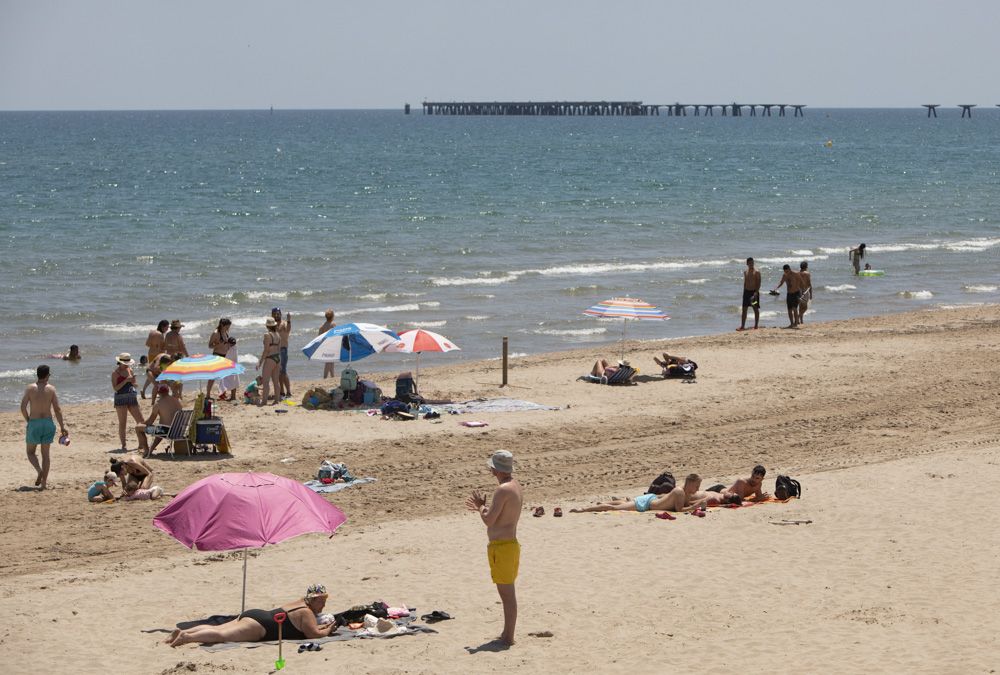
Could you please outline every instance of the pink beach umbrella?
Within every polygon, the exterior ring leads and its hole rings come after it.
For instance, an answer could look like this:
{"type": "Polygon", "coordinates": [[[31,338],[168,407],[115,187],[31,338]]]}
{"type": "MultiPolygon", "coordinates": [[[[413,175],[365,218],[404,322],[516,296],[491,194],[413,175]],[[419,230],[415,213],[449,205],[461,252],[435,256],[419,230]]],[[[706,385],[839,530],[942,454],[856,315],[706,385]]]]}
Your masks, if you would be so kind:
{"type": "Polygon", "coordinates": [[[331,534],[347,520],[345,514],[318,494],[293,480],[267,473],[218,473],[200,480],[184,489],[153,519],[153,524],[189,548],[205,551],[223,551],[243,549],[243,594],[241,602],[241,616],[245,607],[247,549],[273,544],[304,534],[321,532],[331,534]]]}
{"type": "Polygon", "coordinates": [[[447,338],[435,332],[422,329],[416,329],[399,333],[399,342],[393,344],[386,348],[385,352],[416,353],[416,375],[415,380],[419,385],[419,358],[421,352],[447,352],[461,349],[447,338]]]}

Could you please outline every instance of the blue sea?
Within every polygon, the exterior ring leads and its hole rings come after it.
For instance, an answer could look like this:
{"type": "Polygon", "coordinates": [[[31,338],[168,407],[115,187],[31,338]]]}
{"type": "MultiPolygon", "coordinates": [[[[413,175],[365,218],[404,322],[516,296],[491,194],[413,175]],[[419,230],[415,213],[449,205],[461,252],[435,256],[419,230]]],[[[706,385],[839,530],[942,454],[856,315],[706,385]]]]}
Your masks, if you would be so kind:
{"type": "MultiPolygon", "coordinates": [[[[922,109],[860,110],[806,108],[806,117],[447,117],[385,111],[79,112],[0,113],[0,345],[0,406],[14,408],[39,362],[50,362],[64,402],[110,399],[110,372],[117,352],[144,353],[145,334],[161,319],[182,319],[190,352],[203,352],[218,317],[231,316],[244,363],[252,373],[267,314],[273,305],[293,313],[295,349],[313,337],[326,307],[335,309],[338,322],[367,321],[402,331],[420,326],[449,336],[463,351],[422,356],[422,366],[498,356],[503,335],[515,356],[589,346],[595,355],[613,355],[621,323],[586,317],[582,310],[611,296],[635,296],[667,311],[669,322],[629,322],[629,338],[656,339],[731,331],[738,325],[744,258],[756,257],[767,289],[777,284],[782,264],[809,260],[816,291],[811,320],[1000,301],[1000,110],[977,109],[972,120],[944,108],[931,120],[922,109]],[[866,242],[870,264],[886,273],[881,278],[855,278],[846,250],[866,242]],[[79,343],[85,360],[71,365],[47,357],[79,343]]],[[[358,364],[361,371],[391,371],[413,366],[410,355],[375,355],[358,364]]],[[[785,324],[783,297],[762,299],[763,325],[785,324]]],[[[292,378],[316,378],[323,369],[293,348],[292,378]]]]}

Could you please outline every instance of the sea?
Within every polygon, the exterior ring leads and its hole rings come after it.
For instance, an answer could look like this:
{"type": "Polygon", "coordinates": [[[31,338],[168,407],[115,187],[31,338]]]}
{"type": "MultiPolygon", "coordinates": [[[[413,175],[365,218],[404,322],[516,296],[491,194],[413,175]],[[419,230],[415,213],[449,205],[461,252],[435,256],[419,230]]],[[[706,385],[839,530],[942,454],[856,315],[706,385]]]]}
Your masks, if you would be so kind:
{"type": "MultiPolygon", "coordinates": [[[[219,317],[230,317],[247,376],[253,375],[267,316],[273,306],[293,314],[292,379],[319,378],[323,364],[307,361],[299,349],[316,334],[326,308],[335,309],[337,322],[372,322],[399,331],[422,328],[450,337],[462,351],[422,354],[421,366],[500,358],[502,337],[508,337],[511,358],[579,347],[613,359],[624,329],[629,339],[656,340],[731,331],[738,327],[745,257],[757,258],[765,290],[778,285],[782,265],[808,260],[816,293],[807,321],[999,302],[1000,287],[1000,110],[983,107],[964,120],[957,109],[940,109],[936,120],[918,109],[805,109],[805,116],[509,117],[404,115],[402,110],[123,112],[1,112],[0,120],[0,408],[15,409],[38,364],[49,363],[63,402],[111,400],[110,374],[117,353],[143,354],[146,335],[160,319],[181,319],[189,351],[201,353],[219,317]],[[621,322],[584,316],[585,308],[619,295],[637,298],[665,310],[670,320],[621,322]],[[863,241],[879,278],[854,277],[846,252],[863,241]],[[74,343],[84,356],[78,364],[55,359],[74,343]]],[[[363,374],[413,369],[414,355],[376,354],[356,364],[363,374]]],[[[762,325],[786,325],[784,299],[763,295],[762,325]]]]}

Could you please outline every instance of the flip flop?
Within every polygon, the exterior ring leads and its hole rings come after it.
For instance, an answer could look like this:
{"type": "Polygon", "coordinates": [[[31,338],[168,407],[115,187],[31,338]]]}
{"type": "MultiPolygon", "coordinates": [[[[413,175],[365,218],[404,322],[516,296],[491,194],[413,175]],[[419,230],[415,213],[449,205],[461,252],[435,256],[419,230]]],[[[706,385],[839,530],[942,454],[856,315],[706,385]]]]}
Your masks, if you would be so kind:
{"type": "Polygon", "coordinates": [[[421,620],[427,623],[434,623],[440,621],[449,620],[453,618],[446,612],[439,610],[435,610],[430,613],[420,616],[421,620]]]}
{"type": "Polygon", "coordinates": [[[532,515],[535,517],[539,517],[544,516],[545,511],[543,506],[538,506],[532,511],[532,515]]]}
{"type": "Polygon", "coordinates": [[[655,518],[666,520],[676,520],[676,516],[675,516],[668,512],[664,511],[663,512],[659,512],[655,514],[655,518]]]}
{"type": "Polygon", "coordinates": [[[703,518],[706,514],[704,509],[699,507],[699,508],[691,512],[691,515],[703,518]]]}
{"type": "Polygon", "coordinates": [[[562,517],[563,515],[562,509],[560,507],[556,507],[553,512],[553,516],[556,517],[562,517]]]}

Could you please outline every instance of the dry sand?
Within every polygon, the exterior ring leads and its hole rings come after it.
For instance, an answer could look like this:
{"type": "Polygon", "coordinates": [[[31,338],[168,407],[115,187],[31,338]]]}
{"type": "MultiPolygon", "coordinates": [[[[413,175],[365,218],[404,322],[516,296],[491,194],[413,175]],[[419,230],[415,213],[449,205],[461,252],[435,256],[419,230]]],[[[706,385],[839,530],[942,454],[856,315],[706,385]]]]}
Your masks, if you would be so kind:
{"type": "MultiPolygon", "coordinates": [[[[436,625],[440,634],[328,644],[321,653],[285,654],[294,672],[486,672],[496,670],[630,672],[791,667],[802,672],[991,672],[1000,666],[1000,594],[995,587],[1000,534],[991,516],[1000,482],[1000,307],[987,306],[808,325],[798,332],[778,329],[629,346],[631,361],[652,376],[652,355],[666,348],[700,362],[697,385],[644,377],[636,388],[612,388],[576,381],[598,355],[589,350],[516,359],[509,390],[499,390],[497,361],[424,371],[424,394],[461,399],[505,394],[563,408],[558,411],[476,415],[491,425],[480,430],[457,426],[461,418],[395,423],[354,413],[222,407],[237,453],[230,460],[153,461],[158,483],[175,492],[207,473],[253,469],[307,479],[324,457],[346,462],[355,474],[378,476],[379,482],[330,496],[350,517],[334,539],[309,535],[265,550],[250,561],[248,606],[273,607],[294,597],[315,580],[329,585],[332,611],[379,598],[449,612],[457,619],[436,625]],[[789,473],[803,482],[804,499],[660,521],[647,514],[574,514],[530,518],[529,506],[567,509],[613,494],[638,495],[656,473],[698,471],[709,485],[743,475],[758,461],[769,467],[768,486],[777,473],[789,473]],[[483,461],[497,447],[514,451],[526,493],[517,645],[506,651],[474,651],[501,631],[500,607],[486,567],[484,527],[461,506],[467,492],[492,486],[483,461]],[[812,520],[809,524],[777,525],[783,519],[812,520]]],[[[87,504],[84,487],[101,474],[118,440],[111,403],[67,409],[73,445],[53,448],[52,491],[17,491],[34,478],[23,456],[23,423],[15,413],[0,416],[0,612],[0,655],[6,672],[250,672],[267,672],[277,655],[267,648],[208,653],[194,645],[172,650],[145,629],[170,627],[176,621],[238,610],[241,566],[236,555],[190,552],[150,524],[164,503],[87,504]]]]}

